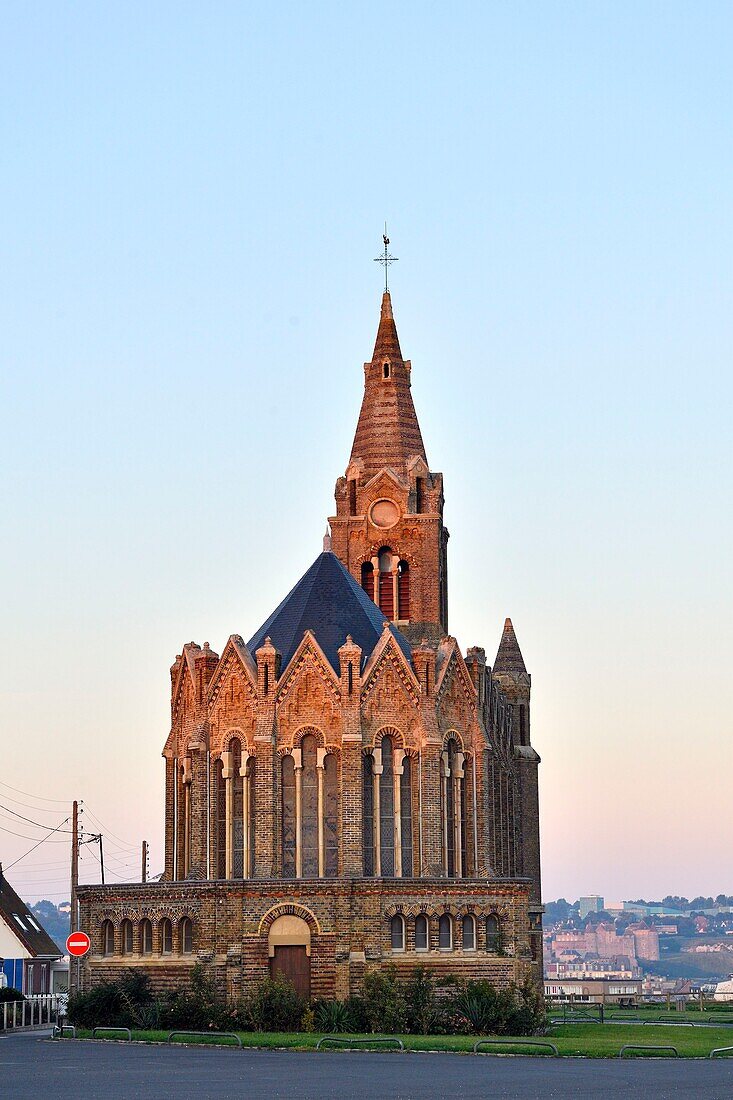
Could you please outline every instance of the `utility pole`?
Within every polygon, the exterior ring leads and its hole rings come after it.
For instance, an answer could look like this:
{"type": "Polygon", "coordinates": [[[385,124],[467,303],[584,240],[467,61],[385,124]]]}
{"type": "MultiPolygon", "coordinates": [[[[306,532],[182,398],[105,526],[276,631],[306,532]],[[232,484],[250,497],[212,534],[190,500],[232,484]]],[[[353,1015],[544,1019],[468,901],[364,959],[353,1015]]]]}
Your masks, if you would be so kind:
{"type": "Polygon", "coordinates": [[[99,844],[99,853],[101,872],[101,884],[104,885],[105,883],[104,867],[103,846],[103,838],[101,832],[97,837],[99,844]]]}
{"type": "MultiPolygon", "coordinates": [[[[71,871],[70,896],[70,933],[78,931],[77,889],[78,885],[79,846],[78,823],[78,802],[74,799],[72,813],[71,871]]],[[[76,983],[70,983],[78,993],[80,986],[80,960],[77,956],[76,961],[76,983]]],[[[70,979],[74,969],[70,964],[70,979]]]]}
{"type": "Polygon", "coordinates": [[[147,868],[148,848],[147,841],[143,840],[142,842],[141,861],[141,882],[146,884],[147,878],[147,868]]]}

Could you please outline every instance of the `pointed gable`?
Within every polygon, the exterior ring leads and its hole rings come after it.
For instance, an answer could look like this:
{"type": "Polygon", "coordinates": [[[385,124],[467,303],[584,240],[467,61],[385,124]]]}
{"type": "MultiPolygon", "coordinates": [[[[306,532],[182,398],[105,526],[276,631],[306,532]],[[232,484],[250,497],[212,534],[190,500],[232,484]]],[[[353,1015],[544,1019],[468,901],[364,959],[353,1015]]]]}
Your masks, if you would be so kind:
{"type": "Polygon", "coordinates": [[[365,389],[351,454],[351,462],[361,461],[363,476],[368,479],[386,465],[403,472],[412,458],[419,456],[427,464],[425,450],[412,398],[410,386],[410,365],[403,360],[392,310],[391,298],[388,292],[383,295],[380,320],[372,361],[365,368],[365,389]]]}
{"type": "MultiPolygon", "coordinates": [[[[366,660],[377,644],[382,633],[385,617],[332,552],[324,551],[312,565],[248,643],[249,652],[255,652],[268,636],[282,657],[282,670],[289,665],[307,630],[311,631],[324,655],[336,674],[340,674],[338,650],[349,634],[362,651],[362,660],[366,660]]],[[[390,629],[408,662],[410,658],[409,642],[392,625],[390,629]]]]}

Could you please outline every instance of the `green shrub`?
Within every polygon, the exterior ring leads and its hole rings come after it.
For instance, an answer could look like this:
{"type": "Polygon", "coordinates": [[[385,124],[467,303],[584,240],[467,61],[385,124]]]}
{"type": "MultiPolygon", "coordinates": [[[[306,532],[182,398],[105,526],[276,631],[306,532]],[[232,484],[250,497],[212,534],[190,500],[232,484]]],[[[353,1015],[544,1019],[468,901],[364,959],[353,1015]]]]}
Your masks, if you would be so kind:
{"type": "Polygon", "coordinates": [[[407,1030],[409,1013],[406,997],[406,987],[398,979],[396,969],[392,964],[367,973],[364,978],[362,998],[367,1029],[374,1033],[380,1032],[403,1033],[407,1030]]]}
{"type": "Polygon", "coordinates": [[[0,1004],[4,1003],[17,1002],[25,1000],[24,995],[18,990],[12,987],[0,988],[0,1004]]]}
{"type": "Polygon", "coordinates": [[[320,1000],[313,1005],[314,1026],[313,1030],[331,1033],[347,1032],[355,1030],[349,1009],[349,1002],[334,1000],[320,1000]]]}
{"type": "Polygon", "coordinates": [[[452,1012],[464,1025],[467,1032],[472,1034],[521,1035],[531,1035],[542,1029],[546,1022],[546,1011],[543,999],[528,981],[522,987],[511,986],[505,989],[498,989],[486,980],[467,982],[462,991],[452,1000],[452,1012]]]}
{"type": "Polygon", "coordinates": [[[290,982],[279,976],[273,979],[267,979],[261,982],[245,1003],[250,1025],[254,1031],[271,1032],[291,1032],[300,1030],[302,1018],[307,1007],[307,1001],[298,994],[290,982]]]}

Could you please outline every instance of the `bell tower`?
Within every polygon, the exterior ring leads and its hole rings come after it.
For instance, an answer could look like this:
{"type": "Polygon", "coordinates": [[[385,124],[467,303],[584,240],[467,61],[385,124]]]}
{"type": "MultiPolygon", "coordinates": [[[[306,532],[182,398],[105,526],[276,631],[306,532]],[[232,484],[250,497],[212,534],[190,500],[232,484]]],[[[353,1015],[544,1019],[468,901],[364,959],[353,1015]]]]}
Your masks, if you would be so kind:
{"type": "Polygon", "coordinates": [[[365,389],[346,475],[336,480],[336,515],[330,518],[332,550],[389,620],[395,622],[410,641],[435,640],[448,631],[447,554],[448,533],[443,524],[443,474],[430,471],[411,393],[411,363],[402,357],[389,291],[385,290],[372,360],[364,364],[365,389]]]}

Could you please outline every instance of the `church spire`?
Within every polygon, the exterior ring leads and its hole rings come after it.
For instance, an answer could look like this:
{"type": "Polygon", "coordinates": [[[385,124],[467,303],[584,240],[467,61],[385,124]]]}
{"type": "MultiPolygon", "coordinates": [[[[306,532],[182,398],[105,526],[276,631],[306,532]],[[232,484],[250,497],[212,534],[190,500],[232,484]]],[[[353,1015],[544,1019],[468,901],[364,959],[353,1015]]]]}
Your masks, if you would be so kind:
{"type": "Polygon", "coordinates": [[[427,464],[425,450],[411,394],[410,381],[411,364],[403,359],[393,313],[390,293],[385,291],[382,300],[379,324],[371,362],[365,365],[365,390],[351,453],[351,462],[361,462],[363,470],[362,476],[367,478],[388,466],[403,474],[410,460],[418,455],[427,464]]]}
{"type": "Polygon", "coordinates": [[[494,664],[493,672],[498,675],[507,675],[511,677],[516,677],[527,672],[511,619],[506,618],[500,643],[494,664]]]}

